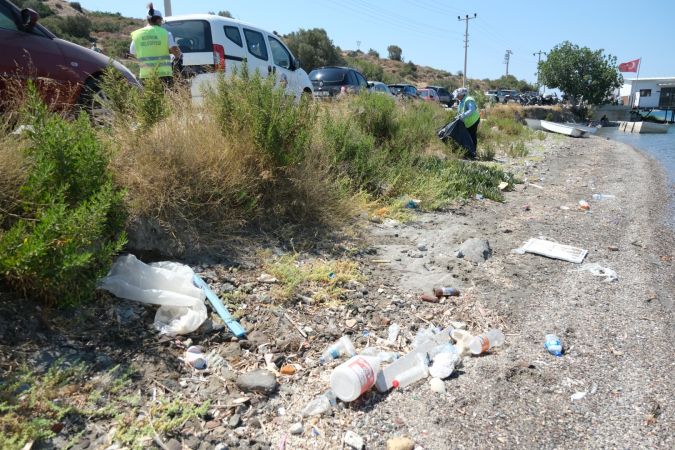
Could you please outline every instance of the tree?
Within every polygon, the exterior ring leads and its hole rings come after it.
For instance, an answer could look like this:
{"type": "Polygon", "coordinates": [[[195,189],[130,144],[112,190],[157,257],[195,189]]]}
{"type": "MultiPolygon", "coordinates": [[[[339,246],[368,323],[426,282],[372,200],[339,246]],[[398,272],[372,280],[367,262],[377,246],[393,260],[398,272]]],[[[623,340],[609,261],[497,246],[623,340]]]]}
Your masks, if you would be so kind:
{"type": "Polygon", "coordinates": [[[233,17],[229,10],[224,10],[226,11],[219,11],[217,15],[222,17],[233,18],[233,17]]]}
{"type": "Polygon", "coordinates": [[[536,87],[532,86],[531,84],[524,80],[518,80],[515,76],[511,75],[504,75],[496,80],[488,80],[488,86],[493,89],[512,89],[525,92],[530,91],[536,91],[536,87]]]}
{"type": "Polygon", "coordinates": [[[375,50],[371,48],[368,51],[368,55],[379,59],[380,56],[378,52],[375,50]]]}
{"type": "Polygon", "coordinates": [[[308,30],[301,29],[284,36],[285,42],[296,57],[300,59],[302,68],[308,72],[315,68],[325,66],[342,64],[343,60],[337,47],[335,47],[324,29],[315,28],[308,30]]]}
{"type": "Polygon", "coordinates": [[[546,60],[540,62],[538,67],[541,83],[549,87],[559,89],[571,97],[573,105],[582,97],[591,104],[600,104],[615,89],[621,86],[623,79],[617,68],[616,57],[609,54],[605,55],[602,49],[593,51],[587,47],[580,47],[566,40],[555,47],[550,51],[546,60]]]}
{"type": "Polygon", "coordinates": [[[399,46],[395,45],[391,45],[386,48],[388,49],[387,50],[389,55],[389,59],[395,60],[398,61],[402,61],[402,50],[399,46]]]}

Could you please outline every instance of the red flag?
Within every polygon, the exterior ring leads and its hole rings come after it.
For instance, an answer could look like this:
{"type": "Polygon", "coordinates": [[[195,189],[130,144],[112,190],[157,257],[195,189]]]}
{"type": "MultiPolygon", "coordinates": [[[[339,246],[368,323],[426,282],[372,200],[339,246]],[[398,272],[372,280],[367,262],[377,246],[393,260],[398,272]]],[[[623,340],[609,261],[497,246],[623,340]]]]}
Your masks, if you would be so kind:
{"type": "Polygon", "coordinates": [[[631,61],[619,64],[619,71],[622,72],[636,72],[638,71],[638,67],[640,63],[640,59],[636,59],[631,61]]]}

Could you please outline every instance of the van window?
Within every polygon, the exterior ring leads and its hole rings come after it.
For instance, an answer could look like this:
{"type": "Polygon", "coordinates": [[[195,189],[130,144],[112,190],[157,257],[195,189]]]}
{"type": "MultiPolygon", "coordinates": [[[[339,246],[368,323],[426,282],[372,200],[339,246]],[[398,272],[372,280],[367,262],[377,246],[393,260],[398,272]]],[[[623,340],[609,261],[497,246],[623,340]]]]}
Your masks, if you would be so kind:
{"type": "Polygon", "coordinates": [[[0,28],[9,30],[18,31],[18,28],[13,18],[13,14],[9,11],[9,7],[4,5],[0,5],[0,28]]]}
{"type": "Polygon", "coordinates": [[[267,61],[268,59],[268,55],[267,48],[265,43],[264,36],[259,32],[252,30],[244,28],[244,33],[246,40],[247,46],[249,53],[262,60],[267,61]]]}
{"type": "Polygon", "coordinates": [[[212,52],[213,48],[210,25],[207,21],[199,20],[186,20],[182,21],[175,21],[165,22],[163,27],[172,33],[176,43],[183,53],[212,52]]]}
{"type": "Polygon", "coordinates": [[[224,32],[227,38],[236,44],[240,47],[244,47],[243,46],[241,35],[238,27],[232,26],[226,26],[228,25],[224,26],[224,32]]]}
{"type": "Polygon", "coordinates": [[[270,36],[269,35],[269,40],[270,48],[272,53],[274,64],[278,66],[283,68],[290,69],[291,63],[291,58],[290,54],[286,48],[276,39],[270,36]]]}

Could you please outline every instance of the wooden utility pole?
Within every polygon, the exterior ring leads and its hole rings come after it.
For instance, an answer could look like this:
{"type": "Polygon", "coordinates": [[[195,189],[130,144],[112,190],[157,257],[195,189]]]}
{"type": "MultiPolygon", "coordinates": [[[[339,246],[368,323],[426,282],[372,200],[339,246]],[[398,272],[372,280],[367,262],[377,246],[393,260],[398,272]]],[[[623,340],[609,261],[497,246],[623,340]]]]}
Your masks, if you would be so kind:
{"type": "Polygon", "coordinates": [[[467,14],[464,19],[458,16],[458,21],[462,21],[462,20],[466,22],[465,34],[465,38],[464,42],[465,46],[464,65],[463,76],[463,82],[462,87],[466,87],[467,70],[468,36],[469,36],[468,31],[468,26],[469,20],[477,18],[477,14],[475,12],[473,17],[471,17],[467,14]]]}

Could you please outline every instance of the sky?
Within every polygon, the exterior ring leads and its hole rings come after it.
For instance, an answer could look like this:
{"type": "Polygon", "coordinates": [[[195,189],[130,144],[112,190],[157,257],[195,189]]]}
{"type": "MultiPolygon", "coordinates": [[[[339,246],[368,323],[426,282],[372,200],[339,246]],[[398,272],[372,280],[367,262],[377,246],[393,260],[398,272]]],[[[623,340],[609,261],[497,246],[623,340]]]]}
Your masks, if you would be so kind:
{"type": "MultiPolygon", "coordinates": [[[[463,70],[465,21],[457,18],[477,14],[477,18],[469,20],[469,39],[467,73],[469,78],[498,78],[506,73],[505,55],[507,50],[512,50],[507,73],[530,82],[536,82],[537,51],[547,52],[567,39],[574,44],[616,56],[619,63],[641,58],[640,77],[675,77],[675,51],[671,30],[675,9],[674,0],[612,0],[568,0],[561,2],[546,0],[476,0],[472,1],[444,0],[290,0],[284,1],[242,0],[215,1],[197,0],[172,0],[172,15],[228,10],[236,18],[281,35],[302,29],[323,28],[335,45],[345,50],[376,50],[383,57],[388,57],[387,47],[392,44],[401,47],[404,60],[456,73],[463,70]]],[[[85,9],[120,13],[132,17],[145,17],[147,0],[79,0],[85,9]]],[[[154,1],[154,6],[164,12],[164,0],[154,1]]],[[[625,73],[624,78],[633,78],[635,74],[625,73]]]]}

